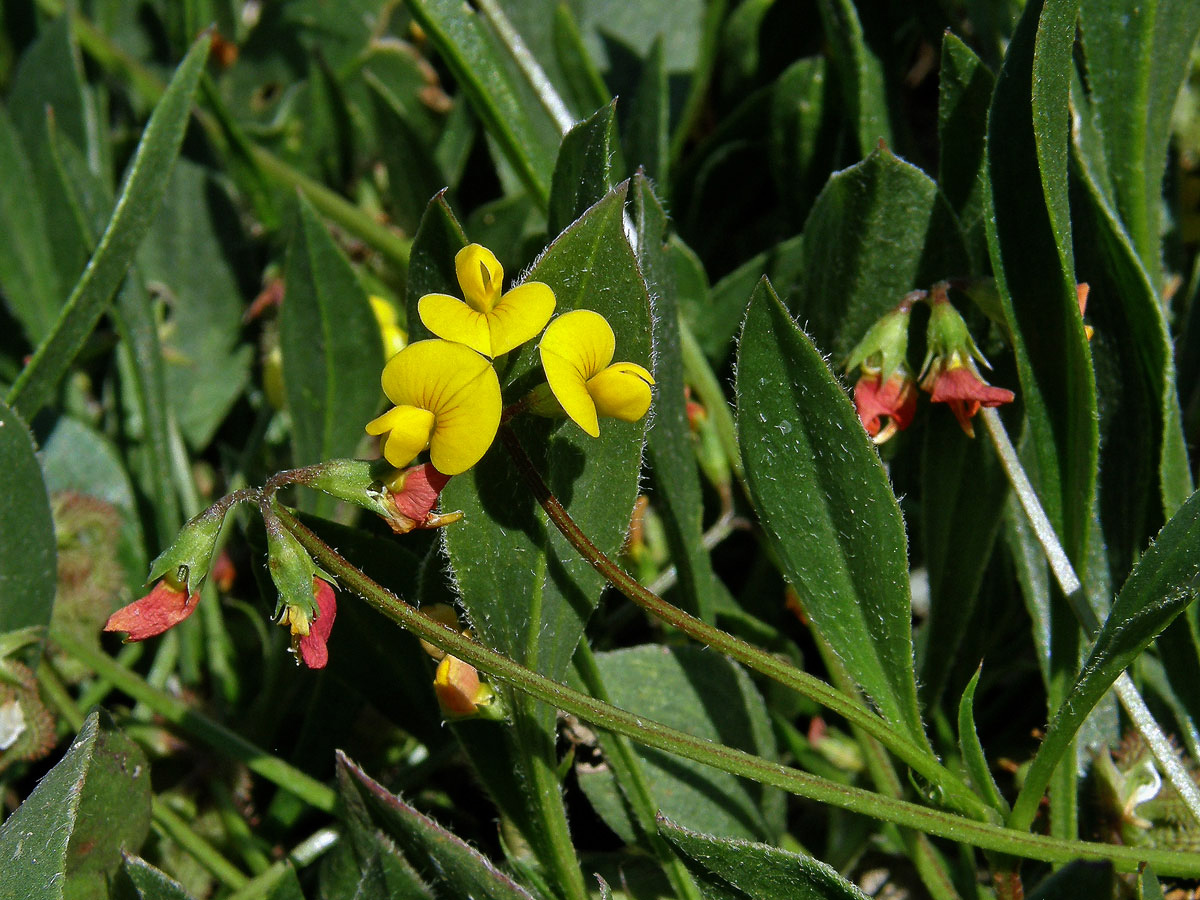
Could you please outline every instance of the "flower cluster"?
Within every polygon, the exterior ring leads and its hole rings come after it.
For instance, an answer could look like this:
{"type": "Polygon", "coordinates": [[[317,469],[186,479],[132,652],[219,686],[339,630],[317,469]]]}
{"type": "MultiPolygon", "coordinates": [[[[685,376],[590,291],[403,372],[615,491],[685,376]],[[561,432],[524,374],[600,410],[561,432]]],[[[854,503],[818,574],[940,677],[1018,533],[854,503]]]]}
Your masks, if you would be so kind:
{"type": "MultiPolygon", "coordinates": [[[[600,416],[635,422],[649,411],[653,378],[643,366],[628,362],[612,363],[616,347],[615,333],[601,314],[575,309],[551,321],[557,301],[551,287],[530,281],[503,292],[504,271],[492,252],[476,243],[459,250],[454,263],[463,298],[429,293],[418,300],[419,317],[435,338],[409,344],[389,301],[370,297],[387,359],[380,381],[392,407],[366,425],[367,434],[380,437],[383,462],[336,460],[294,471],[289,483],[299,483],[363,507],[383,517],[396,533],[442,526],[461,518],[461,513],[435,514],[441,491],[452,477],[478,464],[495,439],[503,413],[501,386],[493,361],[543,333],[539,351],[547,382],[509,409],[569,417],[591,436],[598,437],[600,416]],[[430,461],[411,465],[425,451],[430,461]]],[[[189,617],[198,605],[201,584],[209,575],[225,515],[233,500],[257,499],[267,532],[268,568],[279,595],[275,619],[290,631],[293,655],[311,669],[324,668],[337,607],[332,577],[320,569],[283,522],[272,493],[243,491],[222,501],[185,526],[175,544],[156,560],[149,577],[155,583],[147,595],[111,615],[104,630],[125,633],[130,642],[157,636],[189,617]]],[[[447,715],[483,715],[501,708],[471,665],[441,654],[433,687],[447,715]]]]}
{"type": "Polygon", "coordinates": [[[929,393],[931,402],[947,404],[967,436],[974,437],[972,420],[981,407],[996,407],[1014,400],[1012,391],[990,385],[982,379],[975,362],[989,365],[970,335],[965,322],[950,302],[948,283],[940,282],[928,292],[916,291],[908,294],[897,307],[876,322],[850,354],[846,371],[860,368],[860,376],[854,390],[854,402],[861,421],[875,443],[882,443],[910,425],[916,412],[918,386],[929,393]],[[929,303],[930,317],[927,332],[927,353],[919,377],[915,377],[907,363],[908,326],[913,305],[922,301],[929,303]]]}
{"type": "Polygon", "coordinates": [[[383,391],[394,406],[366,425],[367,433],[382,438],[382,454],[390,464],[401,470],[427,449],[433,468],[444,476],[458,475],[474,466],[490,448],[500,424],[503,406],[500,385],[492,361],[544,332],[538,348],[547,383],[522,407],[540,414],[565,414],[592,437],[598,437],[600,416],[635,422],[648,412],[654,378],[643,366],[628,362],[614,362],[615,334],[603,316],[590,310],[573,310],[551,320],[557,301],[551,287],[539,282],[526,282],[503,293],[504,270],[490,250],[473,243],[457,253],[454,265],[464,300],[438,293],[421,296],[417,306],[422,322],[437,338],[408,345],[389,360],[382,374],[383,391]]]}

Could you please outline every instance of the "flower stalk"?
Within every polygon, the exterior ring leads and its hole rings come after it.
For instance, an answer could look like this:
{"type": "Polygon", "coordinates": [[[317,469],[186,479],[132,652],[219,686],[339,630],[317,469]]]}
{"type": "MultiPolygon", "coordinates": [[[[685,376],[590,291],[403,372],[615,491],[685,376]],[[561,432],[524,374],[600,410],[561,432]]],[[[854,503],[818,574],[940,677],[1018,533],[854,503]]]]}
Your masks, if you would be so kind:
{"type": "Polygon", "coordinates": [[[530,670],[516,662],[432,620],[365,575],[324,542],[285,509],[278,510],[281,520],[311,555],[349,590],[354,592],[387,617],[418,636],[538,700],[575,715],[589,724],[633,739],[642,744],[819,802],[985,849],[1055,863],[1078,859],[1109,860],[1121,871],[1135,871],[1143,861],[1153,866],[1157,873],[1185,877],[1200,876],[1200,853],[1147,849],[1059,839],[1013,830],[823,779],[669,727],[602,702],[530,670]]]}

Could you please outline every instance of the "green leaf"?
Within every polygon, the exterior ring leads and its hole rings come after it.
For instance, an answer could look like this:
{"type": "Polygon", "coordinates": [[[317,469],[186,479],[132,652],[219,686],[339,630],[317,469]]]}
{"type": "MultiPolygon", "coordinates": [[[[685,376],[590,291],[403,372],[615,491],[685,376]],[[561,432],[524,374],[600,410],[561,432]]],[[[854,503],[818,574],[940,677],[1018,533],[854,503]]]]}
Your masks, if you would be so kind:
{"type": "Polygon", "coordinates": [[[368,776],[342,753],[338,753],[338,773],[339,794],[360,830],[369,822],[384,830],[403,850],[409,860],[418,860],[425,876],[455,895],[498,900],[533,900],[533,896],[465,842],[388,791],[368,776]]]}
{"type": "MultiPolygon", "coordinates": [[[[432,146],[419,131],[419,124],[412,121],[413,115],[393,89],[368,70],[365,75],[370,92],[380,151],[388,172],[388,192],[392,213],[397,225],[410,233],[415,232],[428,202],[448,181],[434,157],[432,146]]],[[[413,97],[410,103],[420,109],[413,97]]]]}
{"type": "Polygon", "coordinates": [[[238,224],[238,212],[213,172],[182,158],[175,167],[154,227],[137,253],[138,267],[147,284],[154,284],[167,302],[167,319],[162,328],[161,348],[165,371],[164,383],[174,416],[189,446],[198,450],[205,447],[245,387],[254,350],[240,342],[244,304],[235,261],[249,248],[238,224]]]}
{"type": "Polygon", "coordinates": [[[120,873],[127,879],[132,890],[132,894],[126,894],[132,900],[191,900],[190,896],[180,884],[161,871],[137,856],[125,855],[120,873]]]}
{"type": "Polygon", "coordinates": [[[383,366],[383,353],[377,324],[365,294],[350,265],[307,200],[299,196],[299,216],[287,260],[287,290],[280,317],[280,339],[287,404],[292,421],[292,440],[296,465],[305,465],[337,457],[352,457],[362,438],[361,428],[377,412],[380,404],[379,374],[383,366]]]}
{"type": "Polygon", "coordinates": [[[954,215],[932,180],[913,166],[881,148],[859,164],[833,175],[815,202],[804,231],[804,280],[788,305],[820,349],[833,354],[835,364],[843,360],[876,320],[894,307],[907,292],[968,270],[970,262],[954,215]]]}
{"type": "Polygon", "coordinates": [[[936,415],[926,419],[921,466],[923,495],[921,504],[923,545],[929,584],[929,614],[918,638],[918,667],[922,698],[929,709],[939,702],[965,634],[974,617],[979,591],[1003,514],[1008,485],[989,442],[983,439],[967,440],[952,415],[936,415]]]}
{"type": "Polygon", "coordinates": [[[805,275],[805,266],[802,233],[780,242],[750,258],[715,284],[708,295],[680,297],[685,320],[710,361],[718,367],[728,357],[730,346],[744,318],[748,298],[764,274],[785,300],[793,296],[805,275]]]}
{"type": "Polygon", "coordinates": [[[1090,287],[1086,319],[1096,329],[1090,345],[1096,373],[1101,440],[1106,462],[1100,473],[1101,514],[1114,575],[1124,575],[1144,538],[1185,500],[1192,490],[1169,329],[1158,296],[1105,190],[1103,169],[1097,170],[1086,146],[1086,129],[1081,128],[1072,148],[1072,158],[1082,189],[1073,193],[1072,202],[1079,235],[1076,242],[1080,276],[1090,287]]]}
{"type": "MultiPolygon", "coordinates": [[[[596,663],[612,704],[705,739],[724,743],[770,760],[778,755],[765,705],[747,674],[728,659],[716,658],[704,648],[689,646],[669,648],[653,644],[596,654],[596,663]]],[[[728,837],[777,841],[784,828],[783,796],[778,791],[639,745],[633,745],[654,801],[661,813],[691,828],[728,837]]],[[[575,769],[579,784],[603,820],[626,842],[635,843],[638,835],[612,773],[607,766],[580,765],[575,769]]],[[[601,732],[599,739],[606,756],[614,754],[609,737],[601,732]]]]}
{"type": "Polygon", "coordinates": [[[150,777],[146,756],[136,744],[117,730],[107,712],[93,711],[68,751],[0,828],[0,900],[59,900],[64,897],[86,896],[100,890],[121,865],[123,852],[136,852],[150,829],[150,777]]]}
{"type": "Polygon", "coordinates": [[[890,146],[894,143],[889,121],[882,63],[866,44],[861,23],[851,0],[820,0],[818,5],[825,33],[830,42],[834,68],[837,73],[851,131],[857,143],[858,156],[862,158],[873,152],[880,140],[890,146]]]}
{"type": "Polygon", "coordinates": [[[836,122],[832,112],[831,94],[826,63],[823,57],[808,57],[796,61],[780,75],[773,89],[771,99],[769,141],[770,160],[781,203],[788,209],[788,221],[796,228],[801,227],[833,163],[836,122]]]}
{"type": "Polygon", "coordinates": [[[175,73],[150,120],[127,171],[126,180],[113,214],[96,250],[62,310],[50,335],[40,346],[11,389],[6,401],[27,416],[32,416],[53,399],[54,391],[109,303],[156,214],[187,125],[196,86],[208,52],[211,36],[205,35],[196,42],[175,73]]]}
{"type": "Polygon", "coordinates": [[[655,300],[656,327],[655,416],[648,440],[649,463],[655,475],[654,489],[655,509],[662,517],[684,600],[681,605],[706,622],[714,622],[718,587],[710,558],[703,544],[703,498],[695,456],[694,442],[687,416],[676,281],[666,237],[667,217],[646,176],[639,172],[632,181],[639,260],[650,291],[655,300]]]}
{"type": "Polygon", "coordinates": [[[989,251],[1015,348],[1029,431],[1029,447],[1036,462],[1031,476],[1048,516],[1076,569],[1082,572],[1095,490],[1097,451],[1095,381],[1076,301],[1067,188],[1068,95],[1075,27],[1075,4],[1069,0],[1028,3],[998,81],[989,119],[988,166],[993,216],[988,218],[989,251]]]}
{"type": "Polygon", "coordinates": [[[643,62],[639,80],[623,113],[622,143],[628,164],[632,170],[642,170],[651,178],[661,185],[669,185],[668,174],[669,150],[669,106],[668,83],[663,46],[663,37],[659,34],[652,45],[649,54],[643,62]]]}
{"type": "Polygon", "coordinates": [[[1115,681],[1152,640],[1200,594],[1200,562],[1194,549],[1200,545],[1200,493],[1195,493],[1161,530],[1156,541],[1148,548],[1121,589],[1070,694],[1065,699],[1050,726],[1029,771],[1027,779],[1012,813],[1015,820],[1024,823],[1030,819],[1051,771],[1065,753],[1082,723],[1115,681]]]}
{"type": "Polygon", "coordinates": [[[964,765],[972,784],[980,795],[995,809],[1003,815],[1008,813],[1008,805],[1001,795],[992,775],[976,730],[974,711],[975,694],[982,668],[980,665],[970,680],[960,699],[958,711],[958,742],[964,765]]]}
{"type": "Polygon", "coordinates": [[[458,284],[454,261],[456,253],[470,242],[450,208],[443,189],[430,200],[413,241],[408,275],[406,311],[409,341],[413,342],[434,337],[419,319],[418,300],[428,293],[444,293],[454,296],[461,296],[461,288],[458,284]]]}
{"type": "Polygon", "coordinates": [[[675,823],[666,817],[659,817],[659,830],[696,863],[755,900],[866,900],[866,895],[826,864],[812,857],[749,841],[722,839],[690,830],[675,823]]]}
{"type": "MultiPolygon", "coordinates": [[[[34,186],[39,193],[48,236],[53,236],[50,247],[60,288],[79,277],[91,248],[71,226],[72,212],[62,189],[49,146],[56,139],[64,139],[85,158],[90,170],[108,173],[110,160],[104,158],[97,128],[98,117],[85,96],[82,66],[70,16],[63,15],[50,22],[24,54],[14,75],[7,102],[12,121],[20,136],[33,171],[34,186]]],[[[53,322],[52,317],[35,337],[42,340],[53,322]]],[[[63,299],[59,296],[50,312],[56,312],[63,299]]]]}
{"type": "Polygon", "coordinates": [[[1103,147],[1119,218],[1156,292],[1163,284],[1161,238],[1163,229],[1161,193],[1171,129],[1171,116],[1181,87],[1191,67],[1190,55],[1200,32],[1200,6],[1190,0],[1162,0],[1150,5],[1130,6],[1118,0],[1080,0],[1079,16],[1090,101],[1103,137],[1103,147]]]}
{"type": "Polygon", "coordinates": [[[891,724],[904,730],[918,746],[927,746],[917,702],[912,660],[911,617],[905,531],[899,508],[881,463],[848,398],[810,338],[797,327],[766,281],[753,294],[738,349],[737,382],[738,434],[751,496],[783,574],[798,593],[806,614],[845,665],[849,673],[891,724]]]}
{"type": "Polygon", "coordinates": [[[0,224],[7,238],[0,243],[0,286],[8,308],[21,324],[31,342],[39,341],[49,332],[61,301],[59,281],[42,206],[30,162],[7,113],[0,107],[0,170],[8,174],[0,182],[0,224]]]}
{"type": "Polygon", "coordinates": [[[551,175],[560,138],[557,126],[495,32],[479,12],[457,0],[408,0],[408,8],[427,35],[488,131],[531,194],[544,209],[548,201],[551,175]]]}
{"type": "Polygon", "coordinates": [[[616,136],[616,104],[614,100],[600,109],[589,118],[573,127],[563,139],[553,173],[548,214],[548,230],[550,234],[557,234],[564,230],[584,212],[607,194],[615,182],[613,167],[614,155],[619,149],[616,136]]]}
{"type": "MultiPolygon", "coordinates": [[[[55,534],[47,492],[36,456],[34,443],[26,425],[15,412],[0,402],[0,470],[5,473],[5,487],[0,495],[0,556],[0,634],[31,626],[47,627],[51,618],[57,585],[55,534]]],[[[40,653],[40,643],[34,654],[40,653]]]]}
{"type": "Polygon", "coordinates": [[[596,109],[611,102],[612,97],[590,53],[584,44],[578,23],[569,5],[564,3],[557,3],[553,12],[553,31],[554,57],[562,71],[564,91],[573,102],[573,107],[577,110],[596,109]]]}
{"type": "Polygon", "coordinates": [[[938,131],[939,152],[938,184],[960,221],[976,271],[980,270],[988,256],[984,223],[984,200],[987,188],[985,155],[988,113],[995,81],[993,74],[961,39],[948,31],[943,38],[939,76],[938,131]]]}
{"type": "MultiPolygon", "coordinates": [[[[478,635],[492,647],[550,677],[561,679],[604,582],[553,528],[548,529],[542,513],[501,447],[495,446],[471,472],[453,479],[443,492],[443,508],[464,510],[466,519],[444,530],[445,546],[463,602],[478,635]]],[[[624,186],[608,194],[554,241],[527,275],[529,280],[547,283],[556,293],[558,314],[577,308],[590,308],[608,318],[616,336],[616,358],[650,366],[650,313],[646,287],[622,229],[624,186]]],[[[645,422],[627,423],[605,419],[598,439],[591,439],[571,421],[551,424],[542,419],[520,424],[520,437],[571,516],[605,553],[615,554],[623,543],[636,494],[645,422]]],[[[535,348],[527,344],[501,370],[508,403],[542,380],[535,348]]]]}

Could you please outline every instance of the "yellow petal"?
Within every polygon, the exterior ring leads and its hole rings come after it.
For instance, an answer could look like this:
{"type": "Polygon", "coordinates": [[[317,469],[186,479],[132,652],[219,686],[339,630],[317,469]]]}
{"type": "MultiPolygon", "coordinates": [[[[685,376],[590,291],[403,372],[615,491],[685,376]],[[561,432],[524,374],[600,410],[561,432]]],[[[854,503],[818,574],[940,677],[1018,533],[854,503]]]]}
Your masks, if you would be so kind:
{"type": "Polygon", "coordinates": [[[551,391],[565,413],[592,437],[599,437],[598,416],[594,402],[587,388],[587,383],[574,363],[541,347],[540,352],[544,372],[551,391]]]}
{"type": "Polygon", "coordinates": [[[503,268],[490,250],[478,244],[471,244],[458,252],[455,257],[456,274],[466,302],[474,310],[485,313],[490,312],[496,303],[500,299],[504,276],[503,268]]]}
{"type": "Polygon", "coordinates": [[[451,400],[485,371],[492,371],[488,361],[465,345],[441,340],[427,340],[412,343],[390,360],[384,367],[381,380],[384,392],[394,404],[415,406],[438,414],[442,404],[451,400]]]}
{"type": "Polygon", "coordinates": [[[418,303],[418,310],[421,320],[429,330],[439,338],[464,344],[473,350],[488,356],[494,356],[489,329],[488,314],[476,311],[462,301],[445,294],[430,294],[421,297],[418,303]]]}
{"type": "Polygon", "coordinates": [[[373,435],[387,434],[383,447],[383,454],[390,464],[399,468],[404,467],[429,445],[435,425],[435,418],[432,412],[411,405],[401,405],[392,409],[368,423],[366,427],[367,433],[373,435]]]}
{"type": "Polygon", "coordinates": [[[596,375],[611,362],[615,349],[615,337],[610,326],[603,316],[590,310],[574,310],[557,317],[546,330],[539,345],[543,353],[550,352],[571,363],[584,381],[596,375]]]}
{"type": "Polygon", "coordinates": [[[651,403],[651,393],[650,386],[654,384],[654,379],[646,369],[634,363],[620,362],[609,366],[589,381],[587,386],[600,416],[610,417],[629,422],[637,421],[645,415],[651,403]]]}
{"type": "Polygon", "coordinates": [[[554,311],[556,300],[551,287],[539,282],[530,282],[514,288],[503,296],[487,316],[491,349],[490,356],[495,357],[508,352],[536,336],[546,325],[554,311]]]}
{"type": "Polygon", "coordinates": [[[494,370],[489,364],[456,393],[442,402],[437,413],[437,422],[430,440],[430,458],[433,466],[446,475],[460,474],[475,465],[489,449],[495,437],[499,425],[502,409],[501,390],[494,370]]]}
{"type": "Polygon", "coordinates": [[[379,327],[384,351],[385,361],[404,347],[407,342],[407,334],[399,327],[397,313],[392,304],[382,297],[371,295],[369,301],[379,327]]]}

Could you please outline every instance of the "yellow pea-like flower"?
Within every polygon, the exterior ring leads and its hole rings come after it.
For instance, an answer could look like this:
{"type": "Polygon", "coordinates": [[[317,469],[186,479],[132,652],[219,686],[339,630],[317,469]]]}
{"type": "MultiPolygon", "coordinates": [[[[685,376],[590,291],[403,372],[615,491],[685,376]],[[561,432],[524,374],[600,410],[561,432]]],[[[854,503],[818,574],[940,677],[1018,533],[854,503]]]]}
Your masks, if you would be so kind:
{"type": "Polygon", "coordinates": [[[390,359],[384,368],[381,379],[384,392],[395,407],[367,424],[366,431],[372,435],[385,435],[383,454],[390,464],[400,469],[406,466],[427,447],[433,466],[444,475],[458,475],[476,464],[492,444],[499,425],[502,403],[498,379],[490,363],[465,345],[441,340],[428,340],[410,344],[390,359]]]}
{"type": "Polygon", "coordinates": [[[509,351],[536,336],[548,322],[555,308],[555,296],[550,287],[540,282],[528,282],[502,294],[504,270],[492,252],[478,244],[472,244],[457,252],[455,259],[456,273],[465,301],[445,294],[427,294],[418,300],[418,310],[421,320],[432,333],[443,339],[462,343],[484,355],[493,358],[509,351]]]}
{"type": "Polygon", "coordinates": [[[651,373],[641,366],[630,362],[611,363],[615,350],[615,337],[611,327],[602,315],[589,310],[575,310],[559,316],[547,328],[538,347],[544,370],[551,391],[568,416],[592,437],[599,437],[598,417],[603,416],[633,422],[646,414],[652,399],[651,386],[655,383],[651,373]]]}

